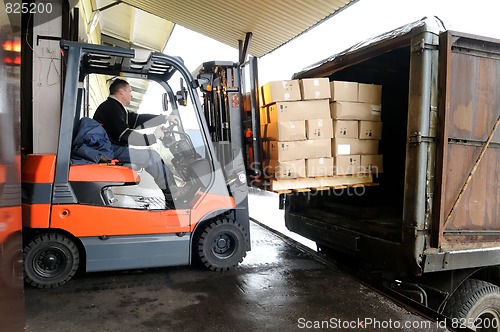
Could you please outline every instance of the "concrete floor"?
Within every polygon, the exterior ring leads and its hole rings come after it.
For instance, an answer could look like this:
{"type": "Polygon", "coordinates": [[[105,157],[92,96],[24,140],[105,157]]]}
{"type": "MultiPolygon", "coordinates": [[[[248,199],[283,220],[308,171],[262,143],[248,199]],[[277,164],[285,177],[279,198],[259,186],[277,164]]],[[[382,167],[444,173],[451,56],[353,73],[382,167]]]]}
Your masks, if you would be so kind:
{"type": "Polygon", "coordinates": [[[446,331],[437,325],[401,308],[337,268],[324,265],[306,253],[287,243],[273,233],[256,224],[251,223],[252,249],[238,269],[227,272],[212,272],[193,267],[166,268],[134,271],[90,273],[78,276],[65,285],[51,290],[41,290],[29,288],[25,290],[26,318],[26,331],[62,331],[67,332],[98,331],[291,331],[317,327],[310,330],[326,330],[349,326],[351,330],[360,330],[366,322],[366,330],[409,331],[446,331]]]}

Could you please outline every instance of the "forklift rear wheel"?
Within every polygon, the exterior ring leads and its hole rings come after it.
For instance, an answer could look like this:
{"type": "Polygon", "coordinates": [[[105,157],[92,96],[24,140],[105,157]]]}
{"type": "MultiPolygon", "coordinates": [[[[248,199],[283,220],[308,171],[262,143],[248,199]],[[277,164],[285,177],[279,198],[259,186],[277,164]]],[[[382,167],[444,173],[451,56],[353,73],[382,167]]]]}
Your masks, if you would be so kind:
{"type": "Polygon", "coordinates": [[[74,242],[67,237],[61,234],[43,234],[32,239],[27,245],[24,250],[25,281],[31,285],[40,288],[51,288],[59,286],[70,280],[76,272],[79,264],[79,252],[74,242]]]}
{"type": "Polygon", "coordinates": [[[200,235],[197,242],[198,248],[197,252],[199,260],[208,268],[215,271],[219,271],[228,270],[234,268],[240,263],[246,255],[245,242],[244,234],[241,225],[232,220],[226,219],[214,221],[207,226],[200,235]]]}
{"type": "Polygon", "coordinates": [[[460,324],[475,331],[500,331],[500,287],[482,280],[472,279],[468,279],[457,289],[451,297],[446,306],[443,313],[452,319],[456,319],[457,324],[460,324]]]}

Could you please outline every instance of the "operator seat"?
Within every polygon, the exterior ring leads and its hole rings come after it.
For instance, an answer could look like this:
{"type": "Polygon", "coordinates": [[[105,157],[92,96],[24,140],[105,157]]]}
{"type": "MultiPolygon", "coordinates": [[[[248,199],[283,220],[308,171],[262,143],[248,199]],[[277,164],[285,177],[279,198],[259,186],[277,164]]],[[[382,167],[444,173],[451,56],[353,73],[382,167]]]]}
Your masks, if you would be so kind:
{"type": "Polygon", "coordinates": [[[102,182],[111,183],[134,184],[138,184],[140,181],[140,177],[135,170],[126,166],[99,164],[84,164],[80,165],[71,165],[70,167],[68,180],[71,182],[102,182]]]}
{"type": "Polygon", "coordinates": [[[75,128],[75,136],[72,143],[71,156],[71,164],[69,168],[68,180],[71,184],[80,203],[84,204],[101,205],[106,204],[102,198],[103,193],[106,188],[114,186],[122,186],[135,185],[140,182],[140,177],[134,169],[140,169],[136,166],[132,165],[127,166],[110,163],[100,163],[103,161],[113,161],[114,155],[109,138],[103,127],[96,121],[87,117],[82,117],[77,124],[75,128]]]}

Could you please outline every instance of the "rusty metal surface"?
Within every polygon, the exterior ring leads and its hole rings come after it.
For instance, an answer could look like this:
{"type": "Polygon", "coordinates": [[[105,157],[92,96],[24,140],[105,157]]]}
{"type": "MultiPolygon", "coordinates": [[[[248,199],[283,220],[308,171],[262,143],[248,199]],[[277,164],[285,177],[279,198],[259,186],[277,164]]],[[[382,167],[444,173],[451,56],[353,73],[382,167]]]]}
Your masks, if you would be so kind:
{"type": "MultiPolygon", "coordinates": [[[[500,66],[499,58],[487,58],[487,54],[475,53],[469,49],[463,49],[459,39],[453,43],[453,48],[451,60],[449,88],[452,95],[449,106],[448,138],[452,138],[485,142],[500,111],[500,66]]],[[[500,45],[494,45],[490,51],[500,55],[500,45]]],[[[497,132],[496,138],[500,137],[497,132]]],[[[495,142],[500,143],[499,139],[495,142]]]]}
{"type": "MultiPolygon", "coordinates": [[[[475,174],[474,174],[461,202],[454,211],[453,219],[446,229],[475,230],[500,230],[500,185],[498,180],[500,179],[500,171],[498,167],[500,160],[500,149],[496,149],[490,148],[486,153],[479,164],[475,174]]],[[[448,168],[447,187],[444,210],[447,215],[450,211],[452,206],[470,171],[471,167],[475,162],[479,153],[480,148],[454,144],[449,144],[448,153],[448,168]]]]}
{"type": "Polygon", "coordinates": [[[436,208],[434,234],[438,239],[437,246],[444,248],[477,248],[498,246],[497,242],[500,238],[500,135],[499,129],[493,136],[492,132],[500,113],[500,41],[451,32],[441,39],[441,82],[442,96],[439,113],[440,137],[438,149],[437,182],[438,192],[436,202],[436,208]]]}

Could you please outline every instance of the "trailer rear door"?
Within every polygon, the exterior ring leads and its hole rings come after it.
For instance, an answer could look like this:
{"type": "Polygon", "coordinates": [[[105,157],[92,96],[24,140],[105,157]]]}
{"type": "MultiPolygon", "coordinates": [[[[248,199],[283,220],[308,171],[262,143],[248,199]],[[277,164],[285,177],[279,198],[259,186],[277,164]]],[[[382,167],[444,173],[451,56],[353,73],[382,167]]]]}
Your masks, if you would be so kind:
{"type": "Polygon", "coordinates": [[[498,124],[500,117],[500,40],[491,39],[460,33],[447,31],[440,36],[440,80],[439,129],[437,145],[436,180],[432,237],[433,246],[444,249],[485,248],[499,246],[500,234],[500,129],[498,124]]]}

